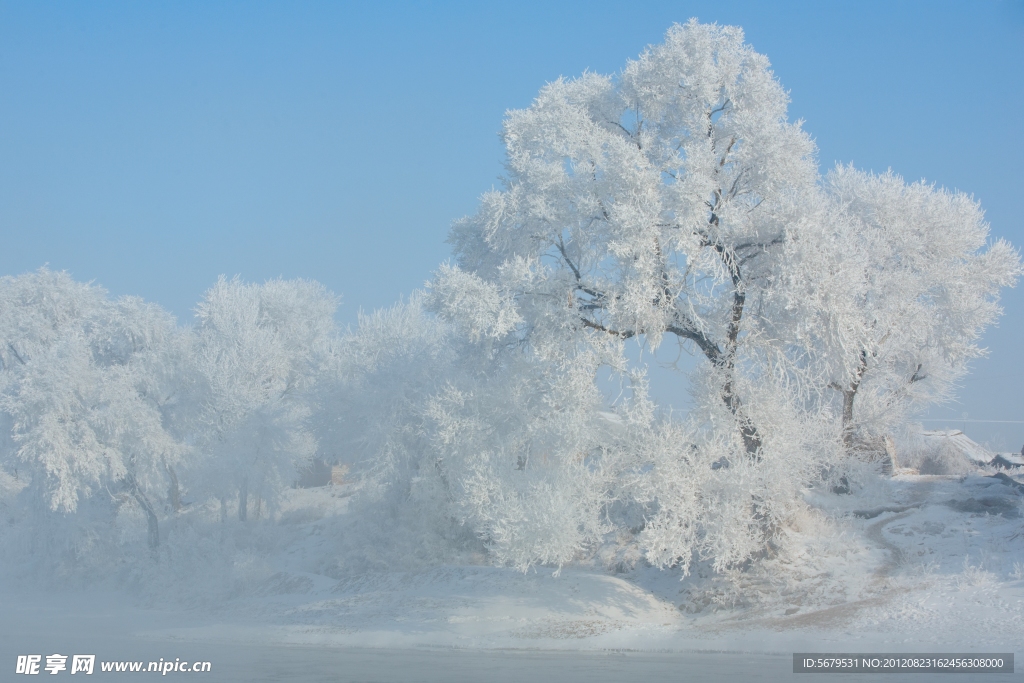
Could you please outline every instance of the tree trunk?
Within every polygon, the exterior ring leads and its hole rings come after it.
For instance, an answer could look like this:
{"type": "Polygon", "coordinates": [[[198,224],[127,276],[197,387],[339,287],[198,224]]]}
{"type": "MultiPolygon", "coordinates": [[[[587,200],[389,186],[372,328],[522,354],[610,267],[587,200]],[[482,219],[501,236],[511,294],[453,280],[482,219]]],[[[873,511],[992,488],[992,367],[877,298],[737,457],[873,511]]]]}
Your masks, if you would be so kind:
{"type": "Polygon", "coordinates": [[[140,505],[146,513],[147,517],[148,533],[148,544],[151,550],[155,552],[159,546],[160,540],[158,521],[155,511],[147,496],[141,489],[136,478],[132,475],[128,475],[126,482],[132,495],[140,505]]]}
{"type": "Polygon", "coordinates": [[[848,450],[853,446],[854,431],[853,414],[855,397],[867,368],[867,352],[862,350],[860,356],[860,362],[853,381],[847,389],[842,390],[843,398],[843,413],[842,418],[843,440],[845,448],[848,450]]]}
{"type": "Polygon", "coordinates": [[[739,341],[739,323],[742,316],[745,298],[739,294],[734,298],[733,321],[730,327],[725,352],[717,344],[706,337],[704,333],[692,327],[670,327],[669,331],[682,338],[694,341],[710,363],[725,375],[722,386],[721,397],[726,406],[739,421],[741,434],[747,454],[756,461],[760,459],[759,451],[763,445],[756,426],[743,415],[742,402],[733,390],[733,375],[735,371],[734,360],[739,341]]]}
{"type": "Polygon", "coordinates": [[[141,491],[136,491],[134,495],[147,514],[148,534],[148,544],[151,549],[156,551],[160,543],[160,537],[158,525],[158,519],[153,508],[148,499],[141,491]]]}
{"type": "Polygon", "coordinates": [[[238,515],[239,521],[244,522],[247,520],[248,479],[243,477],[239,492],[239,504],[238,515]]]}
{"type": "MultiPolygon", "coordinates": [[[[754,461],[759,461],[762,442],[756,428],[742,413],[742,403],[732,392],[732,383],[731,378],[724,385],[722,394],[723,400],[732,413],[740,422],[740,429],[746,452],[754,461]]],[[[731,367],[727,370],[731,372],[731,367]]]]}
{"type": "Polygon", "coordinates": [[[168,494],[172,509],[175,513],[179,512],[182,508],[180,493],[179,483],[174,470],[170,465],[165,465],[170,478],[170,482],[168,494]]]}
{"type": "Polygon", "coordinates": [[[843,391],[843,410],[842,419],[843,439],[844,445],[847,449],[851,448],[853,440],[853,409],[857,388],[856,387],[843,391]]]}

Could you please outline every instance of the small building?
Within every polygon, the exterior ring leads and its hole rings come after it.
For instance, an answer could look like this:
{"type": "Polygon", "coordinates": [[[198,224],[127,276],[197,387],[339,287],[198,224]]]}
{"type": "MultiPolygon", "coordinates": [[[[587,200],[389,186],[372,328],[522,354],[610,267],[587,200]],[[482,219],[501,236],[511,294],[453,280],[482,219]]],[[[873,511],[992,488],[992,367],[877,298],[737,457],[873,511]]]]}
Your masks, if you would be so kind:
{"type": "Polygon", "coordinates": [[[339,486],[353,482],[349,477],[350,465],[343,463],[331,465],[326,460],[317,458],[313,460],[305,467],[299,471],[299,477],[295,484],[299,488],[314,488],[332,485],[339,486]]]}
{"type": "Polygon", "coordinates": [[[299,471],[299,477],[296,483],[297,487],[302,488],[313,488],[328,485],[332,483],[332,468],[325,460],[317,458],[312,460],[308,465],[299,471]]]}
{"type": "Polygon", "coordinates": [[[972,440],[960,430],[939,430],[923,431],[921,435],[926,444],[938,448],[945,446],[951,446],[968,458],[979,465],[987,464],[994,458],[995,454],[972,440]]]}
{"type": "Polygon", "coordinates": [[[1024,456],[1013,453],[1002,453],[996,455],[990,462],[989,464],[999,469],[1009,469],[1019,467],[1024,467],[1024,456]]]}
{"type": "Polygon", "coordinates": [[[922,431],[921,434],[924,450],[919,469],[921,474],[964,474],[976,467],[989,465],[997,455],[973,441],[960,430],[936,430],[922,431]]]}

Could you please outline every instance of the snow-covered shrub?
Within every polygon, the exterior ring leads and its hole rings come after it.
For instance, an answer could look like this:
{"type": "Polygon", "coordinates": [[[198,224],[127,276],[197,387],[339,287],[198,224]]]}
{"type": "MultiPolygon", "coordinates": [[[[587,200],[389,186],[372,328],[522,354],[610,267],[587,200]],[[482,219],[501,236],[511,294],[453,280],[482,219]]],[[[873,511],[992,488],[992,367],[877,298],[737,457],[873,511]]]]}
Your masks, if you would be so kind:
{"type": "Polygon", "coordinates": [[[827,489],[847,473],[831,415],[811,414],[786,401],[787,394],[773,389],[769,380],[760,389],[750,388],[749,416],[759,424],[762,444],[755,459],[748,455],[733,414],[711,393],[700,391],[700,382],[714,384],[719,380],[699,372],[692,378],[697,385],[694,397],[704,396],[684,422],[664,420],[655,422],[648,436],[637,439],[636,446],[643,449],[639,461],[651,464],[638,479],[634,495],[651,503],[655,510],[639,538],[648,558],[654,565],[678,567],[685,576],[694,561],[710,561],[715,572],[737,567],[752,558],[770,556],[779,547],[778,536],[793,517],[807,510],[801,491],[814,484],[827,489]]]}
{"type": "Polygon", "coordinates": [[[435,453],[453,470],[460,515],[486,542],[494,561],[524,570],[537,563],[559,567],[595,551],[605,534],[613,530],[605,507],[616,499],[625,449],[618,427],[601,411],[603,400],[593,379],[598,366],[592,357],[582,356],[560,364],[542,363],[528,351],[513,351],[494,364],[488,374],[460,387],[449,385],[429,402],[429,416],[432,420],[435,453]]]}

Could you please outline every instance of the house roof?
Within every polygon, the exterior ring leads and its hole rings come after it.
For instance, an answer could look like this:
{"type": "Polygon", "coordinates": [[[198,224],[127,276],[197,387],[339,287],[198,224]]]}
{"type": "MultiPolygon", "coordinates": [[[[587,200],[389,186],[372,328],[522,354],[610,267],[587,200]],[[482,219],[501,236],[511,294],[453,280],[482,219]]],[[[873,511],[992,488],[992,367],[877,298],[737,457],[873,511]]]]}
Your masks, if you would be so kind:
{"type": "Polygon", "coordinates": [[[934,430],[932,431],[923,431],[922,436],[926,442],[937,446],[941,443],[948,443],[954,446],[970,459],[980,464],[987,464],[991,462],[995,454],[972,440],[960,430],[934,430]]]}

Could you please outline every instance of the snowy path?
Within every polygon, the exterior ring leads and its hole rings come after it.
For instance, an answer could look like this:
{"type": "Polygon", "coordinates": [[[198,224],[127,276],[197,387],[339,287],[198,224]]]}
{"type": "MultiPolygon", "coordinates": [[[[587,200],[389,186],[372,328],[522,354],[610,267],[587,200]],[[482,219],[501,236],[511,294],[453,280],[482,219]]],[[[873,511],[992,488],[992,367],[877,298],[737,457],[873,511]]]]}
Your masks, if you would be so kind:
{"type": "MultiPolygon", "coordinates": [[[[769,618],[761,621],[759,625],[767,628],[792,630],[797,629],[807,629],[823,631],[841,629],[859,613],[866,609],[883,609],[899,596],[909,592],[910,587],[902,586],[871,597],[814,611],[780,618],[769,618]]],[[[869,590],[876,592],[883,590],[885,580],[892,576],[904,556],[903,550],[885,539],[883,532],[886,525],[911,515],[912,511],[905,511],[877,522],[867,528],[866,538],[888,551],[888,560],[876,569],[869,590]]]]}

